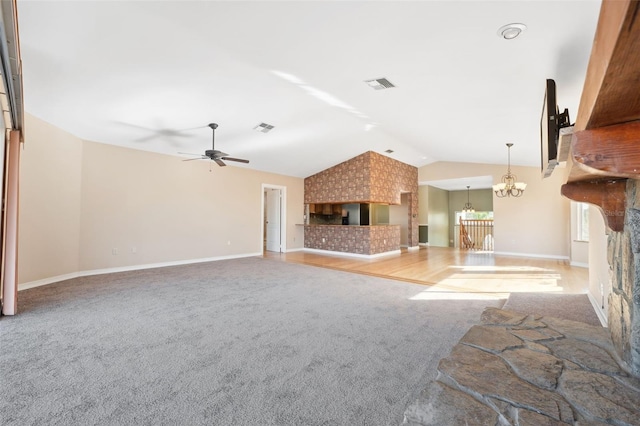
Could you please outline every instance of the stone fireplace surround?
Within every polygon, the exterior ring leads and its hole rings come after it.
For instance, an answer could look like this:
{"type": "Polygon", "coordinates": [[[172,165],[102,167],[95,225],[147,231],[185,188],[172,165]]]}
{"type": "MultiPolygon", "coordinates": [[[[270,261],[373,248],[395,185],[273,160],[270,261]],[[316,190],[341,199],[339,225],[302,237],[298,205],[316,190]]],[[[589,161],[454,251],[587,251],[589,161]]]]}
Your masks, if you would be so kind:
{"type": "Polygon", "coordinates": [[[484,426],[513,425],[523,426],[568,425],[640,425],[640,378],[631,374],[628,365],[618,357],[608,329],[578,322],[523,314],[495,308],[487,308],[481,318],[482,325],[473,326],[452,350],[450,355],[439,362],[437,379],[429,384],[418,399],[406,409],[403,424],[413,426],[480,425],[484,426]]]}

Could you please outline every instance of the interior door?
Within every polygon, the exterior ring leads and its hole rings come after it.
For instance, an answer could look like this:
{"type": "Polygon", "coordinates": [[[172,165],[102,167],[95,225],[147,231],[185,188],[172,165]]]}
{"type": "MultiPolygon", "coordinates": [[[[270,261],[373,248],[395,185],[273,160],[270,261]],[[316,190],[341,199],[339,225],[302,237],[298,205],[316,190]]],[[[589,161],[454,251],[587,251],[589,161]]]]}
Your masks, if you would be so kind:
{"type": "Polygon", "coordinates": [[[267,213],[266,214],[266,250],[268,251],[281,252],[281,229],[280,231],[281,223],[281,190],[277,189],[267,189],[266,204],[267,213]]]}

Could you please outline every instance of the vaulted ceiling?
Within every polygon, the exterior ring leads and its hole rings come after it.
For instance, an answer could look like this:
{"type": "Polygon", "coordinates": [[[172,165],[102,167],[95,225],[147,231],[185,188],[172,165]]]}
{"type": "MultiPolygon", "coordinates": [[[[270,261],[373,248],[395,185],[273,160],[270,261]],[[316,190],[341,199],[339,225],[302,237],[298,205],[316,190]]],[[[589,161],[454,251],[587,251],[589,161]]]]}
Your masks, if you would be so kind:
{"type": "Polygon", "coordinates": [[[17,1],[26,111],[86,140],[175,155],[177,161],[188,157],[177,152],[200,154],[211,147],[211,122],[218,123],[215,148],[252,162],[232,165],[294,176],[305,177],[371,149],[417,167],[436,161],[450,161],[507,164],[506,142],[512,142],[511,161],[513,165],[540,166],[540,119],[546,78],[556,79],[560,109],[569,108],[572,121],[577,111],[601,2],[595,1],[217,1],[17,1]],[[516,38],[508,41],[498,35],[499,28],[509,23],[524,23],[527,28],[516,38]],[[364,82],[385,77],[397,87],[377,91],[364,82]],[[267,134],[253,130],[260,122],[275,126],[267,134]]]}

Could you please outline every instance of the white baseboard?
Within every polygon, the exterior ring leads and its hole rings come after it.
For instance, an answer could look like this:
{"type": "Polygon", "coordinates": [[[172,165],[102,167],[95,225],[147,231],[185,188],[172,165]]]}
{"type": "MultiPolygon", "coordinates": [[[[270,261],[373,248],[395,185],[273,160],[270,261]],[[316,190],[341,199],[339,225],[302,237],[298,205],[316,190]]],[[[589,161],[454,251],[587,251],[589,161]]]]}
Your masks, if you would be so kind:
{"type": "Polygon", "coordinates": [[[377,254],[371,255],[360,254],[344,252],[340,252],[325,250],[309,248],[302,249],[306,252],[321,254],[328,255],[333,255],[347,257],[354,257],[358,258],[371,259],[396,254],[400,254],[401,252],[400,250],[396,250],[377,254]]]}
{"type": "Polygon", "coordinates": [[[37,287],[46,285],[70,279],[76,278],[80,276],[85,276],[79,272],[75,272],[73,273],[65,274],[53,277],[38,280],[25,283],[18,284],[18,291],[24,290],[37,287]]]}
{"type": "Polygon", "coordinates": [[[418,251],[419,249],[419,244],[418,246],[415,246],[407,247],[408,252],[409,251],[418,251]]]}
{"type": "Polygon", "coordinates": [[[224,256],[176,261],[148,264],[136,265],[92,270],[75,272],[47,278],[19,284],[18,291],[24,290],[54,283],[79,277],[130,271],[165,267],[216,261],[242,258],[249,257],[262,256],[261,252],[255,253],[245,254],[224,256]]]}
{"type": "Polygon", "coordinates": [[[306,249],[302,248],[296,248],[294,249],[288,249],[284,252],[287,253],[296,252],[300,251],[304,251],[306,249]]]}
{"type": "Polygon", "coordinates": [[[599,320],[603,327],[608,327],[608,320],[605,315],[600,305],[594,296],[589,292],[587,292],[587,294],[588,298],[592,305],[597,315],[599,320]]]}
{"type": "Polygon", "coordinates": [[[540,258],[547,259],[569,260],[568,256],[551,255],[539,254],[522,253],[510,252],[500,252],[494,251],[494,255],[502,255],[520,257],[540,258]]]}
{"type": "Polygon", "coordinates": [[[570,264],[570,266],[573,266],[585,268],[589,268],[589,264],[588,263],[580,262],[571,261],[570,264]]]}

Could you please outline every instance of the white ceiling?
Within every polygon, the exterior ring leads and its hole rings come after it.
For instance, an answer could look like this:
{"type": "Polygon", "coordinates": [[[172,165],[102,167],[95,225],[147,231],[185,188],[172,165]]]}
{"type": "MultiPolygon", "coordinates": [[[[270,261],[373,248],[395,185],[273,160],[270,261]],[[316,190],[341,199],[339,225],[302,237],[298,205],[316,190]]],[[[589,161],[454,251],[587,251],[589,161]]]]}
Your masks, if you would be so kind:
{"type": "Polygon", "coordinates": [[[427,185],[449,191],[454,191],[467,190],[468,185],[470,190],[493,188],[492,187],[493,183],[493,176],[487,175],[489,176],[473,176],[457,179],[435,180],[431,181],[419,182],[419,185],[427,185]]]}
{"type": "Polygon", "coordinates": [[[84,139],[174,155],[179,151],[200,154],[211,145],[210,121],[218,123],[215,148],[252,162],[246,167],[303,178],[369,150],[381,152],[392,148],[391,157],[418,167],[438,160],[449,161],[507,164],[506,142],[514,142],[510,157],[513,165],[540,166],[539,125],[546,77],[557,80],[559,108],[569,108],[572,122],[576,115],[600,7],[600,1],[285,1],[43,1],[17,0],[26,111],[84,139]],[[497,29],[508,23],[524,23],[529,28],[515,40],[499,39],[497,29]],[[372,90],[363,80],[385,77],[398,87],[386,90],[372,90]],[[276,127],[265,135],[252,128],[263,121],[276,127]]]}

